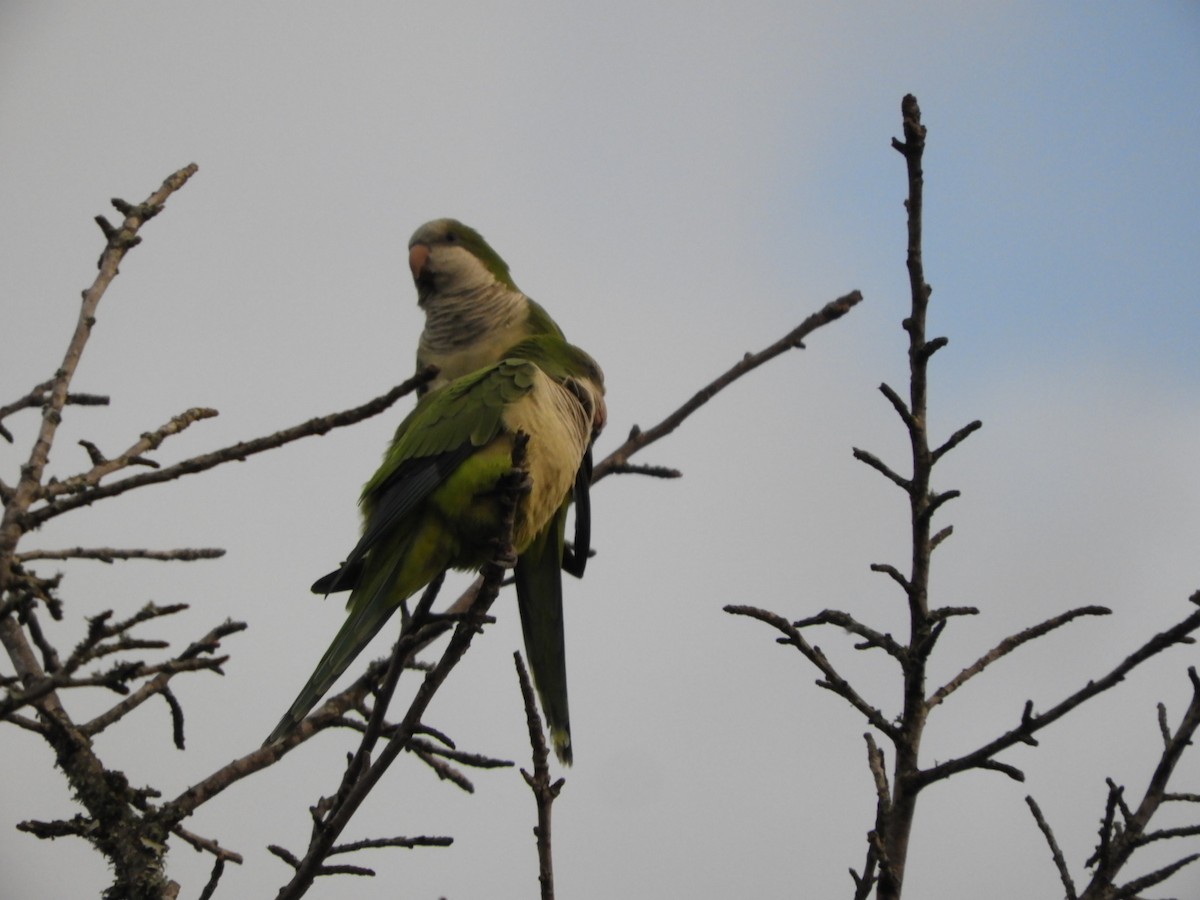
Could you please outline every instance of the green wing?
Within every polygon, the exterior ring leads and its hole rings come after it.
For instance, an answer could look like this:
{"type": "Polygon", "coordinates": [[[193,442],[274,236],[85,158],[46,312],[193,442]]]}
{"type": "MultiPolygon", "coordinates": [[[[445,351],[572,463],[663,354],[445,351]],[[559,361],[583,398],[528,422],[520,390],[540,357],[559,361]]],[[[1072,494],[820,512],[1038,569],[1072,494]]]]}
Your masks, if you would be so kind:
{"type": "Polygon", "coordinates": [[[509,359],[460,379],[423,397],[399,426],[380,468],[364,487],[360,500],[364,515],[363,535],[339,569],[315,581],[311,590],[323,594],[352,589],[361,581],[365,555],[406,518],[479,448],[485,446],[501,432],[504,408],[530,391],[535,374],[532,366],[523,360],[509,359]]]}

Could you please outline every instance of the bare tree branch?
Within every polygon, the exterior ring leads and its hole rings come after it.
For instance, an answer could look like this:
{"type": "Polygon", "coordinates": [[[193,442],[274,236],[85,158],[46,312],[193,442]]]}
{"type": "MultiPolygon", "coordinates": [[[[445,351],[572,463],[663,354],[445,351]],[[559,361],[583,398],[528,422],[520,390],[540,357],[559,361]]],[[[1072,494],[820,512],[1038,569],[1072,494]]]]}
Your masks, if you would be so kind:
{"type": "Polygon", "coordinates": [[[961,428],[957,431],[939,447],[933,451],[932,458],[932,462],[936,463],[947,453],[962,443],[971,434],[982,428],[982,422],[978,420],[974,420],[961,428]]]}
{"type": "Polygon", "coordinates": [[[911,481],[898,474],[872,453],[858,448],[853,448],[852,453],[854,457],[882,474],[906,492],[911,490],[911,481]]]}
{"type": "Polygon", "coordinates": [[[903,660],[906,654],[905,648],[893,639],[891,635],[879,632],[859,622],[850,614],[840,611],[826,609],[814,616],[794,622],[793,626],[798,629],[814,625],[831,624],[842,628],[863,638],[863,643],[854,646],[858,649],[879,648],[885,650],[889,655],[898,660],[903,660]]]}
{"type": "Polygon", "coordinates": [[[726,605],[723,610],[729,614],[747,616],[761,621],[774,627],[785,635],[779,642],[793,646],[820,670],[825,679],[817,681],[818,686],[825,688],[842,697],[863,715],[872,726],[894,741],[898,736],[895,727],[880,710],[864,700],[836,670],[819,647],[809,644],[798,629],[780,615],[754,607],[742,605],[726,605]]]}
{"type": "Polygon", "coordinates": [[[1051,828],[1038,805],[1032,796],[1027,795],[1025,799],[1038,826],[1047,842],[1057,871],[1064,888],[1067,900],[1077,900],[1078,895],[1063,855],[1051,828]]]}
{"type": "Polygon", "coordinates": [[[218,856],[214,861],[213,867],[209,880],[206,884],[200,895],[199,900],[209,900],[214,895],[220,879],[224,871],[225,859],[218,856]]]}
{"type": "Polygon", "coordinates": [[[44,486],[39,498],[48,500],[60,495],[77,493],[96,486],[103,477],[132,465],[143,465],[158,469],[158,464],[145,459],[144,454],[159,447],[166,438],[180,433],[196,422],[218,416],[217,409],[196,407],[189,409],[173,418],[155,431],[144,433],[139,440],[115,459],[108,460],[93,443],[83,441],[79,442],[88,450],[93,466],[90,471],[44,486]]]}
{"type": "Polygon", "coordinates": [[[533,775],[522,768],[521,774],[535,797],[537,808],[537,824],[534,830],[538,852],[540,900],[553,900],[555,895],[554,886],[552,840],[552,806],[565,783],[564,779],[551,780],[549,766],[549,752],[532,685],[519,652],[514,652],[514,659],[526,713],[528,729],[532,751],[533,775]]]}
{"type": "Polygon", "coordinates": [[[50,519],[76,508],[90,505],[98,500],[122,494],[131,489],[165,482],[210,469],[228,462],[243,461],[249,457],[309,436],[322,435],[333,429],[348,426],[378,414],[429,380],[435,371],[431,368],[418,374],[371,401],[358,407],[315,418],[267,436],[237,443],[218,450],[188,459],[169,467],[128,477],[62,498],[56,498],[23,517],[22,524],[28,529],[37,528],[50,519]]]}
{"type": "Polygon", "coordinates": [[[879,389],[892,406],[911,435],[920,426],[906,403],[894,389],[885,382],[880,384],[879,389]]]}
{"type": "MultiPolygon", "coordinates": [[[[991,760],[996,754],[1018,743],[1029,743],[1036,732],[1057,721],[1081,704],[1120,683],[1136,667],[1164,650],[1181,643],[1191,643],[1190,633],[1200,628],[1200,610],[1193,613],[1171,628],[1154,636],[1101,678],[1089,683],[1043,713],[1033,715],[1028,704],[1020,722],[1016,727],[972,752],[937,764],[921,772],[920,779],[922,786],[944,779],[957,772],[980,767],[981,763],[991,760]]],[[[1200,591],[1191,597],[1192,603],[1200,603],[1200,591]]]]}
{"type": "Polygon", "coordinates": [[[129,560],[138,559],[168,561],[194,561],[204,559],[214,559],[225,556],[226,550],[218,548],[184,548],[159,551],[144,549],[104,548],[92,548],[74,547],[74,548],[55,550],[34,550],[15,554],[14,559],[21,563],[43,560],[90,559],[110,564],[117,560],[129,560]]]}
{"type": "Polygon", "coordinates": [[[240,865],[244,862],[242,855],[220,846],[217,841],[199,836],[181,827],[177,826],[171,831],[198,851],[210,853],[220,861],[228,860],[240,865]]]}
{"type": "Polygon", "coordinates": [[[1080,896],[1080,900],[1099,900],[1110,897],[1136,897],[1140,892],[1165,880],[1200,857],[1200,854],[1190,854],[1120,887],[1115,886],[1119,875],[1137,849],[1150,843],[1180,837],[1189,837],[1200,834],[1200,825],[1147,832],[1149,823],[1167,797],[1167,786],[1178,762],[1200,728],[1200,677],[1192,666],[1188,671],[1193,691],[1191,701],[1178,726],[1167,741],[1144,794],[1136,810],[1130,810],[1123,800],[1123,789],[1109,780],[1109,797],[1097,847],[1087,866],[1095,865],[1095,872],[1088,886],[1080,896]],[[1122,823],[1115,822],[1115,812],[1118,808],[1122,814],[1122,823]]]}
{"type": "Polygon", "coordinates": [[[859,291],[852,292],[826,304],[822,309],[811,315],[790,333],[758,353],[747,353],[742,360],[695,394],[684,404],[658,424],[644,431],[634,426],[625,442],[594,467],[593,483],[619,471],[629,471],[625,468],[629,458],[642,449],[671,433],[693,413],[708,402],[719,392],[742,376],[788,350],[803,346],[802,339],[815,330],[840,318],[863,299],[859,291]]]}
{"type": "MultiPolygon", "coordinates": [[[[39,405],[43,411],[40,426],[16,487],[3,489],[5,508],[0,524],[0,596],[3,600],[0,639],[13,666],[21,691],[12,691],[2,707],[10,717],[14,706],[29,704],[36,710],[38,731],[54,751],[58,767],[66,777],[73,797],[87,812],[76,820],[85,826],[82,835],[106,857],[115,879],[108,894],[139,900],[175,898],[179,886],[167,879],[161,862],[167,834],[155,829],[144,814],[153,791],[132,787],[122,773],[104,768],[89,737],[81,732],[64,709],[56,689],[64,676],[69,678],[72,667],[118,646],[149,646],[155,644],[122,634],[107,646],[93,634],[90,647],[64,663],[42,633],[32,606],[33,598],[43,599],[54,616],[61,615],[59,602],[51,594],[57,580],[41,579],[25,570],[15,554],[18,543],[31,526],[28,516],[32,505],[43,495],[45,471],[64,408],[70,403],[106,403],[89,395],[72,395],[69,388],[96,319],[97,308],[128,250],[138,243],[141,226],[160,212],[169,196],[181,188],[198,169],[193,164],[171,175],[144,203],[134,205],[114,198],[113,205],[124,217],[118,227],[97,216],[106,241],[93,284],[83,292],[79,316],[63,360],[54,377],[18,402],[19,409],[39,405]],[[41,651],[41,662],[33,648],[41,651]]],[[[138,664],[125,664],[98,678],[105,686],[121,690],[129,678],[136,677],[138,664]]]]}
{"type": "Polygon", "coordinates": [[[1200,853],[1191,854],[1132,881],[1120,887],[1113,893],[1106,888],[1106,894],[1095,895],[1089,895],[1086,891],[1080,900],[1097,900],[1103,896],[1111,896],[1116,900],[1137,900],[1142,891],[1161,883],[1169,878],[1188,865],[1200,858],[1200,853]]]}
{"type": "Polygon", "coordinates": [[[875,824],[867,837],[868,849],[861,876],[852,869],[850,871],[856,887],[854,896],[855,900],[866,900],[878,882],[877,870],[881,860],[880,852],[882,847],[880,840],[881,829],[890,815],[891,802],[890,797],[891,792],[886,771],[884,754],[877,745],[872,734],[868,732],[863,735],[867,746],[867,756],[868,766],[875,786],[876,800],[875,824]]]}
{"type": "Polygon", "coordinates": [[[40,430],[13,496],[0,523],[0,560],[6,563],[0,567],[0,594],[7,590],[10,576],[6,562],[27,526],[22,520],[41,489],[43,474],[68,395],[70,384],[90,334],[99,303],[112,280],[116,277],[120,263],[129,249],[141,241],[138,233],[145,222],[160,212],[169,196],[183,187],[198,168],[194,163],[168,177],[160,188],[149,196],[144,203],[132,206],[116,199],[112,203],[125,215],[121,226],[114,228],[102,216],[96,218],[106,236],[106,247],[99,261],[99,272],[93,283],[84,293],[78,321],[63,360],[51,384],[44,404],[40,430]]]}
{"type": "MultiPolygon", "coordinates": [[[[50,379],[34,387],[28,394],[14,402],[0,407],[0,437],[12,444],[14,440],[13,435],[2,423],[4,419],[16,412],[25,409],[42,407],[49,399],[49,394],[53,387],[54,380],[50,379]]],[[[106,396],[75,393],[67,393],[64,405],[109,405],[110,399],[106,396]]]]}
{"type": "Polygon", "coordinates": [[[1068,611],[1029,628],[1017,634],[1006,638],[944,685],[936,690],[926,704],[931,708],[939,704],[971,678],[985,670],[990,665],[1028,641],[1042,636],[1082,616],[1099,616],[1112,614],[1108,608],[1097,606],[1089,606],[1068,611]]]}
{"type": "Polygon", "coordinates": [[[220,667],[228,657],[214,657],[204,658],[199,654],[212,654],[219,646],[222,638],[246,629],[245,623],[228,621],[213,629],[172,661],[151,667],[142,667],[141,675],[155,674],[154,678],[146,682],[122,701],[99,716],[80,726],[81,732],[91,735],[99,733],[131,712],[147,700],[158,694],[163,694],[171,705],[175,724],[176,744],[182,750],[181,711],[169,693],[168,686],[173,676],[184,671],[208,670],[223,674],[220,667]]]}

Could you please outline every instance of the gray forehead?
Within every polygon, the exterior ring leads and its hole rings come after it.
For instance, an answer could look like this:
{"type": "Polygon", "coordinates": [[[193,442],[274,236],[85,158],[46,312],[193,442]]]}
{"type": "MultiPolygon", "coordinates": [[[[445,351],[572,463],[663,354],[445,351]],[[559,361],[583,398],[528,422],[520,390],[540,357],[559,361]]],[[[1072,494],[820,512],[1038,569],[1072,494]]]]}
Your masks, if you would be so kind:
{"type": "Polygon", "coordinates": [[[414,232],[409,242],[410,247],[417,243],[425,243],[437,241],[445,238],[450,231],[456,228],[462,228],[462,223],[452,218],[440,218],[424,223],[414,232]]]}

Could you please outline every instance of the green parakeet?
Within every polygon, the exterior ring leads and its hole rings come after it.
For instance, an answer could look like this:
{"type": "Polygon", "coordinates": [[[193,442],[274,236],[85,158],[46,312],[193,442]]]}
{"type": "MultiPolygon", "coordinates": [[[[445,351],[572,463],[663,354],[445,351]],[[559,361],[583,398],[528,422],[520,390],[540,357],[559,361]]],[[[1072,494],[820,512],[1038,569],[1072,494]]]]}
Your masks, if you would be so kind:
{"type": "Polygon", "coordinates": [[[447,568],[474,569],[488,560],[499,525],[496,481],[509,471],[513,435],[519,430],[529,436],[526,459],[532,487],[518,504],[513,547],[518,556],[515,579],[527,653],[558,757],[565,763],[572,761],[563,642],[561,571],[566,514],[591,442],[606,420],[602,372],[591,357],[553,332],[530,337],[508,348],[504,358],[425,394],[399,427],[380,469],[362,490],[363,535],[339,570],[318,581],[313,589],[325,592],[350,589],[349,616],[309,680],[266,742],[276,741],[302,720],[405,600],[447,568]]]}
{"type": "MultiPolygon", "coordinates": [[[[511,347],[528,337],[539,335],[564,336],[562,331],[545,309],[522,292],[513,281],[508,265],[477,230],[453,218],[440,218],[421,225],[409,240],[409,265],[426,322],[417,347],[417,371],[431,364],[438,367],[438,375],[420,390],[420,394],[503,359],[511,347]]],[[[589,446],[574,489],[574,537],[564,556],[563,568],[577,577],[582,577],[590,551],[590,486],[592,475],[592,450],[589,446]]]]}

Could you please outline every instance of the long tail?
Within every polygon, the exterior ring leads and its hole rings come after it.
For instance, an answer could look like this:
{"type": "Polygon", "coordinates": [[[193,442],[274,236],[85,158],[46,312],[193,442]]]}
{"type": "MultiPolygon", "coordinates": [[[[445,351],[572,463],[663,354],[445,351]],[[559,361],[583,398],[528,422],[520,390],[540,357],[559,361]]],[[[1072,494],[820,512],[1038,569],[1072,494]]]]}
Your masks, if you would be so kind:
{"type": "Polygon", "coordinates": [[[270,744],[286,736],[311,710],[370,642],[398,608],[399,599],[394,596],[395,571],[399,566],[394,566],[380,577],[371,580],[365,587],[373,592],[368,601],[360,604],[352,593],[349,604],[351,612],[300,693],[263,744],[270,744]]]}
{"type": "Polygon", "coordinates": [[[519,558],[515,571],[516,588],[527,657],[550,732],[552,744],[559,761],[568,766],[573,760],[570,732],[562,600],[561,570],[566,508],[565,504],[554,519],[519,558]]]}

